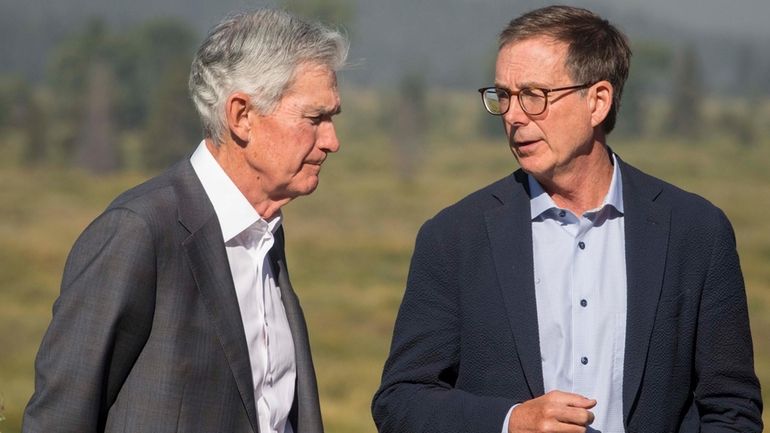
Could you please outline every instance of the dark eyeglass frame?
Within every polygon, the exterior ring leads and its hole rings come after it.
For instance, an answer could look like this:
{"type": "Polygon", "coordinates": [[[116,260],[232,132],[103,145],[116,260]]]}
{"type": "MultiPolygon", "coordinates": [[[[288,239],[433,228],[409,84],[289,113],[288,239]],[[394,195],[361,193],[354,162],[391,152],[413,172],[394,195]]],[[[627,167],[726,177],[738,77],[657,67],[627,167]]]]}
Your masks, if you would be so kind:
{"type": "MultiPolygon", "coordinates": [[[[542,114],[547,110],[549,101],[548,97],[550,93],[561,91],[584,89],[593,86],[596,82],[583,83],[583,84],[554,88],[526,87],[522,88],[515,94],[520,107],[525,113],[534,116],[542,114]],[[542,110],[538,112],[531,112],[526,109],[521,98],[523,93],[532,90],[538,90],[542,92],[545,102],[542,110]]],[[[510,101],[513,92],[505,88],[492,86],[478,89],[484,106],[487,112],[492,115],[501,116],[507,113],[511,106],[510,102],[504,111],[497,113],[492,111],[487,104],[485,94],[490,91],[494,91],[495,93],[504,92],[510,101]]]]}

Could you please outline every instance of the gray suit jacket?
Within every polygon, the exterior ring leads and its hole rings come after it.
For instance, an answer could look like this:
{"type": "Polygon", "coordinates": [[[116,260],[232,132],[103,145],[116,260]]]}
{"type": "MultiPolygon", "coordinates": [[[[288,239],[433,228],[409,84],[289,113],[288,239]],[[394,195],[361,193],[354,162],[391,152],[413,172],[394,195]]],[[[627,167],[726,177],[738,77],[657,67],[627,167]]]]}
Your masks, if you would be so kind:
{"type": "MultiPolygon", "coordinates": [[[[182,161],[163,174],[121,195],[87,228],[74,245],[66,263],[60,296],[54,304],[53,317],[36,359],[35,392],[24,413],[23,433],[39,432],[226,433],[258,431],[250,363],[242,322],[219,223],[213,208],[188,160],[182,161]]],[[[316,382],[303,313],[288,278],[282,229],[270,254],[294,340],[297,366],[296,392],[290,420],[295,433],[319,433],[323,432],[316,382]]]]}

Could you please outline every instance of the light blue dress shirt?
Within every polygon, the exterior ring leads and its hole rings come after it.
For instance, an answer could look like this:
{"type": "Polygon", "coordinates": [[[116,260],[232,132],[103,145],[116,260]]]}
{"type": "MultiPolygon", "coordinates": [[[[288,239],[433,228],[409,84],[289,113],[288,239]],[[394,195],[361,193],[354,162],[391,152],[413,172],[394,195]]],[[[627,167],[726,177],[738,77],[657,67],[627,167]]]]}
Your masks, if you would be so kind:
{"type": "MultiPolygon", "coordinates": [[[[540,348],[545,392],[557,390],[580,394],[598,402],[592,410],[595,419],[588,432],[624,433],[622,397],[625,344],[627,284],[626,274],[622,184],[619,166],[613,154],[614,170],[610,187],[601,206],[578,216],[568,210],[559,208],[536,180],[530,176],[534,271],[540,348]]],[[[503,427],[507,432],[508,416],[503,427]]]]}

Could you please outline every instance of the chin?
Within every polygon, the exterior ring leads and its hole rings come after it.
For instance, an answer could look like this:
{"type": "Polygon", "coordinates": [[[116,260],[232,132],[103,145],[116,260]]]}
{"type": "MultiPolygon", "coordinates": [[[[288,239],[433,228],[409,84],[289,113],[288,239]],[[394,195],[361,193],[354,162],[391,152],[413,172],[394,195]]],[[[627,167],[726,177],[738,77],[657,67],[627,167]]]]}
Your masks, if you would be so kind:
{"type": "Polygon", "coordinates": [[[295,188],[291,188],[294,192],[293,196],[299,196],[308,195],[314,192],[318,186],[319,182],[318,178],[316,177],[312,179],[308,179],[300,185],[295,188]]]}

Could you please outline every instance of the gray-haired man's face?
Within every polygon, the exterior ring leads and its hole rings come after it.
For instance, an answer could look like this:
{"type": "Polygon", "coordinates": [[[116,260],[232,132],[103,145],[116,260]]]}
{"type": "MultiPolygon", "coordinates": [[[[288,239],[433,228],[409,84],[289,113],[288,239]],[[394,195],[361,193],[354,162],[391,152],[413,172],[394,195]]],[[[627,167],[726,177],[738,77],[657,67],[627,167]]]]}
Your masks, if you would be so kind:
{"type": "Polygon", "coordinates": [[[251,126],[250,138],[246,147],[246,158],[251,172],[247,175],[255,177],[264,193],[274,200],[289,199],[312,193],[318,185],[321,166],[329,153],[333,153],[340,149],[332,117],[340,112],[340,99],[337,89],[336,74],[326,66],[311,63],[301,65],[297,68],[293,84],[285,93],[274,111],[266,115],[261,115],[255,110],[250,110],[249,119],[251,126]]]}

